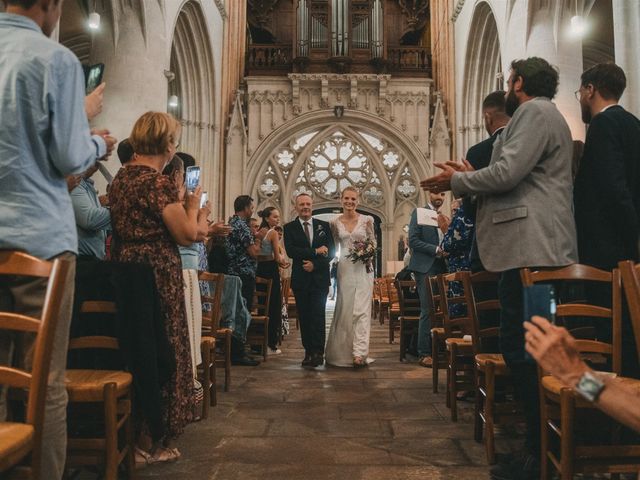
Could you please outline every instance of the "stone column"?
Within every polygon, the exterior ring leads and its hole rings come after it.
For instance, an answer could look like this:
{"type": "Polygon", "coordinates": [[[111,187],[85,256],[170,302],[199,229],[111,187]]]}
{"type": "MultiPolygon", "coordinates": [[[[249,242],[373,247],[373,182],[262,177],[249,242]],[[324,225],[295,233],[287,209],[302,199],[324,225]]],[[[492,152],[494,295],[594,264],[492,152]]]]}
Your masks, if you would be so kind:
{"type": "MultiPolygon", "coordinates": [[[[95,34],[91,51],[90,64],[105,63],[105,69],[103,78],[106,83],[103,112],[93,122],[95,127],[107,128],[120,140],[128,137],[135,122],[139,116],[147,111],[167,111],[167,98],[168,86],[164,71],[169,65],[168,45],[169,39],[165,31],[163,14],[158,2],[134,2],[113,2],[113,14],[101,12],[102,19],[100,31],[95,34]],[[145,8],[145,21],[141,23],[141,13],[139,8],[145,8]],[[122,6],[124,10],[116,10],[122,6]]],[[[113,175],[121,167],[115,152],[106,165],[113,175]]],[[[98,174],[96,178],[100,190],[104,192],[104,183],[98,174]]]]}
{"type": "Polygon", "coordinates": [[[549,11],[542,11],[536,13],[531,22],[531,29],[526,49],[526,57],[536,56],[544,58],[559,69],[559,87],[554,101],[569,125],[574,140],[584,140],[585,134],[585,127],[581,119],[580,106],[574,95],[575,90],[579,87],[580,76],[583,70],[582,42],[580,38],[573,38],[568,34],[569,24],[569,15],[564,15],[559,26],[555,27],[549,11]]]}
{"type": "Polygon", "coordinates": [[[615,62],[625,71],[627,82],[627,88],[620,102],[625,108],[636,115],[640,115],[640,60],[637,46],[640,42],[640,2],[624,0],[612,0],[614,31],[615,62]]]}

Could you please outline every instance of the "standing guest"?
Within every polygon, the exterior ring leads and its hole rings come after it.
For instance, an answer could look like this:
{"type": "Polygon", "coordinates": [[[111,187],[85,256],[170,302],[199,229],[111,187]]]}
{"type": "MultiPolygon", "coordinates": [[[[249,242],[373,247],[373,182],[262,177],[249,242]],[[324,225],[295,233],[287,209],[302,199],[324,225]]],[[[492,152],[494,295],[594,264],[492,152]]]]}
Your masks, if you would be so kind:
{"type": "MultiPolygon", "coordinates": [[[[127,263],[138,263],[149,265],[154,272],[167,337],[175,353],[176,369],[169,381],[161,387],[166,408],[164,412],[165,430],[163,438],[154,438],[150,453],[152,462],[171,461],[179,459],[180,453],[175,447],[175,442],[193,416],[193,378],[183,291],[182,266],[177,244],[190,245],[198,239],[200,187],[192,194],[187,195],[184,202],[180,201],[175,183],[161,173],[166,165],[175,155],[180,135],[180,125],[169,113],[147,112],[136,121],[129,139],[135,153],[134,158],[121,169],[113,180],[109,191],[114,239],[118,246],[114,253],[114,260],[127,263]]],[[[141,437],[140,447],[145,448],[141,437]]]]}
{"type": "Polygon", "coordinates": [[[305,355],[301,365],[305,368],[314,368],[324,364],[324,357],[326,326],[325,312],[329,283],[329,261],[336,254],[329,223],[312,218],[313,200],[309,194],[302,192],[295,197],[295,206],[298,217],[284,226],[284,238],[287,255],[292,259],[292,270],[291,283],[296,303],[305,355]]]}
{"type": "MultiPolygon", "coordinates": [[[[235,214],[230,218],[229,223],[231,230],[227,238],[228,273],[239,277],[242,282],[241,292],[248,311],[252,311],[257,265],[257,258],[260,252],[262,240],[268,230],[264,229],[254,234],[249,223],[254,211],[254,201],[249,195],[241,195],[234,200],[234,208],[235,214]]],[[[259,362],[246,355],[244,345],[240,344],[232,339],[232,360],[236,365],[257,366],[259,362]]]]}
{"type": "MultiPolygon", "coordinates": [[[[594,65],[582,74],[580,87],[576,94],[580,102],[583,121],[589,125],[574,188],[574,199],[579,257],[580,262],[607,270],[615,269],[619,261],[628,260],[639,261],[638,245],[640,233],[640,120],[617,104],[626,87],[626,78],[623,69],[612,63],[594,65]]],[[[640,372],[633,333],[629,317],[626,313],[623,318],[623,375],[638,377],[640,372]]],[[[611,291],[592,288],[586,288],[591,302],[607,307],[611,307],[611,291]]]]}
{"type": "Polygon", "coordinates": [[[262,220],[259,228],[268,230],[261,244],[260,253],[258,257],[257,275],[263,278],[272,280],[272,284],[268,315],[269,319],[268,345],[271,354],[280,354],[282,353],[278,346],[281,337],[282,325],[282,300],[280,284],[280,277],[279,268],[286,268],[288,264],[282,255],[280,249],[279,236],[275,228],[280,224],[280,214],[278,209],[274,207],[267,207],[257,214],[262,220]]]}
{"type": "MultiPolygon", "coordinates": [[[[203,387],[197,379],[197,366],[202,363],[201,351],[200,347],[202,326],[202,305],[198,277],[199,250],[198,245],[202,244],[208,229],[207,218],[209,214],[208,206],[201,208],[198,217],[198,241],[188,246],[179,245],[178,247],[181,257],[186,319],[188,328],[192,370],[194,386],[194,396],[196,403],[194,410],[194,415],[199,418],[202,407],[201,403],[203,399],[203,387]]],[[[176,187],[179,199],[182,203],[186,192],[185,185],[185,167],[196,165],[193,157],[185,158],[188,162],[183,162],[182,157],[177,153],[163,170],[162,174],[169,177],[176,187]]]]}
{"type": "MultiPolygon", "coordinates": [[[[64,381],[66,358],[74,292],[75,254],[77,250],[77,234],[65,177],[83,172],[113,149],[115,141],[105,130],[91,136],[86,113],[96,115],[102,108],[102,88],[85,103],[84,73],[78,59],[70,50],[48,38],[56,27],[61,14],[62,0],[4,0],[5,10],[0,16],[0,249],[21,250],[42,259],[62,258],[71,263],[54,340],[45,408],[42,456],[40,460],[40,479],[56,480],[62,478],[66,454],[66,418],[67,396],[64,381]]],[[[0,309],[36,317],[40,316],[47,285],[43,280],[11,279],[3,276],[0,280],[0,309]]],[[[8,364],[13,344],[7,335],[0,334],[0,363],[8,364]]],[[[0,399],[0,421],[5,420],[7,414],[4,402],[0,399]]],[[[17,358],[16,362],[23,366],[26,358],[17,358]]],[[[23,345],[22,351],[29,351],[29,345],[23,345]]]]}
{"type": "Polygon", "coordinates": [[[104,200],[100,198],[91,178],[98,170],[98,162],[85,172],[79,176],[79,183],[70,193],[73,208],[75,217],[78,237],[78,247],[80,259],[91,260],[104,260],[106,255],[106,243],[107,231],[110,227],[110,209],[102,204],[104,200]]]}
{"type": "MultiPolygon", "coordinates": [[[[445,272],[445,265],[442,258],[443,252],[439,245],[446,230],[438,227],[418,224],[416,208],[412,213],[409,226],[409,246],[411,253],[408,269],[414,274],[420,302],[420,316],[418,326],[417,351],[420,365],[428,368],[432,367],[431,323],[429,317],[429,302],[426,288],[428,277],[445,272]]],[[[439,211],[444,202],[445,193],[429,192],[429,201],[425,207],[430,210],[439,211]]],[[[438,214],[439,220],[445,221],[444,216],[438,214]]]]}
{"type": "MultiPolygon", "coordinates": [[[[466,214],[464,206],[460,200],[455,200],[452,205],[452,219],[448,229],[440,243],[440,247],[446,259],[447,272],[451,273],[470,270],[470,260],[469,260],[474,228],[473,223],[466,214]]],[[[459,282],[451,282],[449,285],[449,297],[459,296],[463,294],[462,284],[459,282]]],[[[449,310],[451,315],[455,317],[464,315],[466,311],[466,305],[458,303],[450,306],[449,310]]]]}
{"type": "Polygon", "coordinates": [[[452,162],[437,165],[444,172],[422,182],[423,188],[440,191],[452,190],[455,195],[479,195],[476,224],[478,249],[482,263],[487,270],[500,273],[498,294],[501,306],[500,331],[500,347],[512,375],[516,392],[524,404],[527,427],[525,439],[525,451],[508,462],[499,464],[490,470],[493,478],[526,480],[539,477],[539,402],[536,365],[525,357],[523,320],[523,291],[519,272],[521,268],[561,267],[577,262],[577,244],[573,213],[571,164],[573,149],[570,130],[562,115],[551,101],[557,90],[559,72],[543,59],[533,57],[511,62],[505,112],[513,118],[494,143],[490,166],[474,172],[467,161],[462,165],[452,162]]]}
{"type": "MultiPolygon", "coordinates": [[[[510,116],[506,112],[506,101],[505,97],[506,93],[502,89],[491,93],[484,98],[482,105],[482,112],[484,125],[489,137],[481,142],[470,147],[467,152],[466,159],[476,171],[487,167],[490,162],[495,141],[502,132],[510,120],[510,116]]],[[[475,227],[476,211],[476,198],[469,196],[463,198],[463,204],[466,215],[473,226],[472,228],[471,249],[469,258],[470,268],[473,272],[483,271],[484,269],[478,253],[475,227]]]]}

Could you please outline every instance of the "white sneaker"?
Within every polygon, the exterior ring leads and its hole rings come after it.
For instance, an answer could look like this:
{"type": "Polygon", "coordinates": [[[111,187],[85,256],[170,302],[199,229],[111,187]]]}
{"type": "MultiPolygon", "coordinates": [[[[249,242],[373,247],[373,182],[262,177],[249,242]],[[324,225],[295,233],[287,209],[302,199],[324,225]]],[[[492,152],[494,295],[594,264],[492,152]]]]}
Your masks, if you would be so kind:
{"type": "Polygon", "coordinates": [[[270,348],[269,350],[269,354],[274,355],[278,355],[282,354],[282,352],[279,348],[273,349],[270,348]]]}

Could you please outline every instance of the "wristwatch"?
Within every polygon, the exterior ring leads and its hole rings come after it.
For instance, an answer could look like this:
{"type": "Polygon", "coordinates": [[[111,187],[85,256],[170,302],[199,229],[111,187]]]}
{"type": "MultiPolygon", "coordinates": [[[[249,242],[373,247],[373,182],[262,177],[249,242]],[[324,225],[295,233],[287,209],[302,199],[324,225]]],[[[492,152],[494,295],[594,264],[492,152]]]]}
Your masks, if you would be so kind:
{"type": "Polygon", "coordinates": [[[587,371],[582,376],[575,387],[576,392],[578,393],[587,400],[591,402],[595,402],[605,387],[605,383],[593,374],[587,371]]]}

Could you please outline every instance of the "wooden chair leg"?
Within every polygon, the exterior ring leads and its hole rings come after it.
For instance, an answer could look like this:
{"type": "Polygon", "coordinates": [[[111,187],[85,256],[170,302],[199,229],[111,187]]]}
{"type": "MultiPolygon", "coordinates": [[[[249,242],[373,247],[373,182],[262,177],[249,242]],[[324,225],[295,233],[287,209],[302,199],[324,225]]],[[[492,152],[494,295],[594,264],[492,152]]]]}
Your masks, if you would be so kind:
{"type": "Polygon", "coordinates": [[[485,378],[485,384],[486,396],[484,408],[485,420],[485,447],[488,464],[495,464],[495,421],[494,417],[495,395],[495,369],[493,364],[490,362],[488,363],[485,378]]]}
{"type": "MultiPolygon", "coordinates": [[[[389,344],[393,344],[394,342],[394,323],[390,314],[389,317],[388,328],[389,344]]],[[[403,333],[400,333],[401,337],[403,333]]],[[[402,339],[400,340],[402,344],[402,339]]],[[[402,327],[401,326],[401,331],[402,331],[402,327]]]]}
{"type": "Polygon", "coordinates": [[[118,414],[116,392],[116,383],[108,383],[104,385],[103,394],[104,402],[105,436],[105,441],[104,480],[117,480],[118,474],[118,420],[117,416],[118,414]]]}
{"type": "Polygon", "coordinates": [[[551,477],[550,472],[550,464],[547,453],[549,448],[548,426],[549,414],[546,402],[546,397],[541,385],[539,389],[540,403],[540,429],[541,427],[540,436],[541,437],[540,444],[541,448],[540,457],[540,475],[541,480],[547,480],[551,477]]]}
{"type": "Polygon", "coordinates": [[[560,397],[561,430],[562,434],[560,439],[561,445],[561,456],[560,460],[561,468],[560,476],[561,480],[569,480],[573,479],[573,463],[574,441],[573,433],[574,421],[574,401],[570,389],[562,389],[560,397]]]}
{"type": "Polygon", "coordinates": [[[439,336],[436,332],[432,332],[432,381],[433,393],[438,393],[439,371],[439,364],[440,352],[439,343],[440,341],[439,336]]]}
{"type": "Polygon", "coordinates": [[[216,361],[215,346],[211,354],[211,362],[208,367],[210,371],[210,385],[209,390],[210,406],[217,406],[217,368],[216,361]]]}
{"type": "Polygon", "coordinates": [[[135,446],[134,441],[133,417],[133,412],[131,395],[128,395],[125,401],[127,402],[127,418],[124,425],[127,451],[126,456],[126,467],[128,480],[133,480],[135,477],[135,459],[134,450],[135,446]]]}
{"type": "Polygon", "coordinates": [[[450,415],[451,421],[456,422],[457,420],[457,351],[456,344],[454,343],[450,345],[449,356],[449,385],[450,407],[450,415]]]}
{"type": "Polygon", "coordinates": [[[267,361],[268,341],[269,323],[269,319],[267,318],[264,323],[264,333],[262,349],[263,351],[263,361],[267,361]]]}
{"type": "Polygon", "coordinates": [[[202,373],[199,380],[203,389],[203,402],[201,416],[203,420],[208,418],[208,412],[210,404],[210,388],[211,380],[210,376],[211,350],[210,342],[205,339],[201,341],[202,373]]]}
{"type": "Polygon", "coordinates": [[[224,391],[227,392],[229,391],[231,383],[231,334],[227,333],[225,336],[225,352],[224,350],[225,358],[225,378],[224,391]]]}
{"type": "Polygon", "coordinates": [[[482,387],[487,383],[483,372],[476,367],[475,392],[474,419],[474,440],[479,443],[482,442],[483,436],[483,425],[482,414],[484,402],[482,393],[482,387]]]}
{"type": "MultiPolygon", "coordinates": [[[[406,345],[405,337],[402,318],[400,318],[400,330],[399,334],[400,338],[400,346],[399,344],[400,349],[399,358],[400,362],[404,361],[405,357],[405,353],[406,345]]],[[[392,329],[391,325],[391,321],[389,322],[390,328],[390,338],[389,343],[392,343],[391,334],[392,329]]]]}

